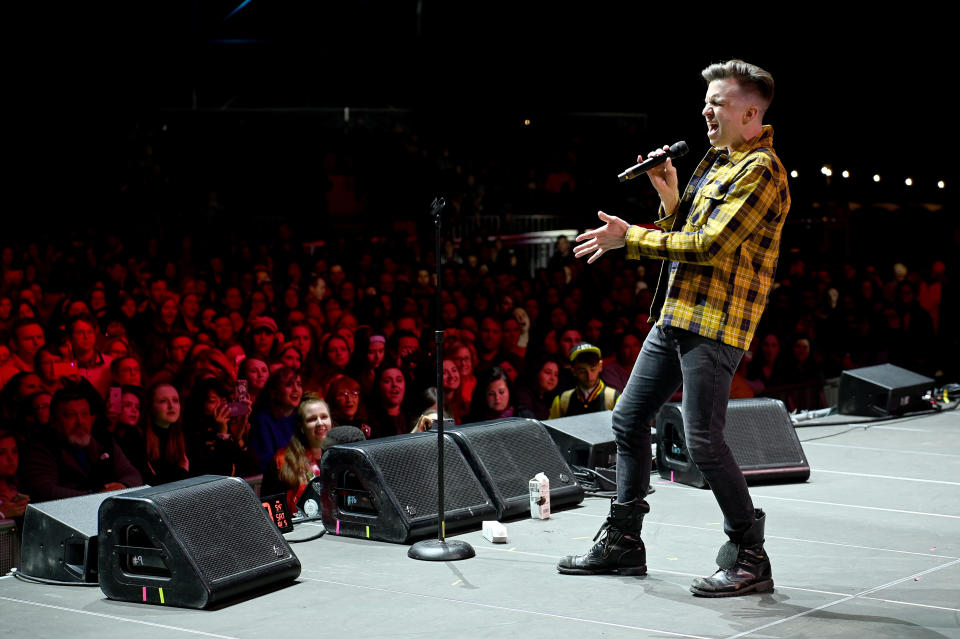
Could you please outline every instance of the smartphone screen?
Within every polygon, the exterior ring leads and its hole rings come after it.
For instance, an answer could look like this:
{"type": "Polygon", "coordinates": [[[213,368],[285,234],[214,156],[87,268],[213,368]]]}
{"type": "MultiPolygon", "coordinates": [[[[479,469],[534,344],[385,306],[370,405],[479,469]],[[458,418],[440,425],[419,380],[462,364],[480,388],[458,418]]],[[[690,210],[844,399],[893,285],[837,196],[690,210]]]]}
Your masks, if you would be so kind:
{"type": "Polygon", "coordinates": [[[119,414],[121,410],[122,388],[115,386],[109,388],[108,403],[108,412],[115,414],[119,414]]]}

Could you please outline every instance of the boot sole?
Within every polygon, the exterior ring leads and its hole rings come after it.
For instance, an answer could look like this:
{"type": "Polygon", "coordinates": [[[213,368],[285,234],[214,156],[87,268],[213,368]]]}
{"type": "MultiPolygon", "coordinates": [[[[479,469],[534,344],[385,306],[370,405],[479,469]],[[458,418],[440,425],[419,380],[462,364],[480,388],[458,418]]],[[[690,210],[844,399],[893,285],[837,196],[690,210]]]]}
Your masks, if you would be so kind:
{"type": "Polygon", "coordinates": [[[612,574],[624,576],[641,576],[647,574],[647,567],[645,565],[635,567],[612,569],[594,570],[574,568],[569,568],[557,567],[558,573],[572,575],[601,575],[612,574]]]}
{"type": "Polygon", "coordinates": [[[772,579],[758,582],[734,591],[708,591],[697,589],[693,587],[690,588],[691,593],[695,596],[707,598],[713,598],[732,597],[745,595],[753,593],[763,593],[773,591],[774,587],[774,583],[772,579]]]}

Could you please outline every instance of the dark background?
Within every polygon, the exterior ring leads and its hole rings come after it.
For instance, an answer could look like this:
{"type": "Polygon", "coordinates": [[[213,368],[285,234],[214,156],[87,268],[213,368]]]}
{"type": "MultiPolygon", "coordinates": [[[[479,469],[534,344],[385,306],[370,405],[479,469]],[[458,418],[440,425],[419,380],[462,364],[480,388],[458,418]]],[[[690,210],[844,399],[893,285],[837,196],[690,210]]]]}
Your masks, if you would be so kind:
{"type": "MultiPolygon", "coordinates": [[[[704,86],[698,71],[711,62],[739,56],[769,69],[777,80],[777,96],[766,120],[776,126],[776,147],[786,167],[801,172],[794,191],[821,198],[820,165],[854,173],[848,190],[830,195],[905,201],[950,201],[952,176],[947,174],[955,124],[948,93],[954,76],[945,17],[916,4],[887,11],[875,6],[855,17],[839,13],[838,4],[760,5],[671,3],[521,3],[384,0],[325,2],[252,0],[229,17],[241,2],[214,0],[206,2],[133,2],[115,6],[21,7],[9,23],[8,66],[11,71],[8,98],[15,114],[7,117],[15,189],[30,192],[56,215],[110,208],[132,140],[146,128],[172,131],[180,153],[203,159],[213,177],[229,162],[268,192],[284,191],[283,175],[296,179],[295,199],[305,195],[320,164],[312,151],[343,123],[342,107],[395,111],[438,144],[456,144],[463,155],[531,154],[553,145],[559,153],[571,139],[589,138],[577,161],[610,178],[651,148],[685,138],[691,145],[690,171],[707,146],[701,114],[704,86]],[[630,114],[625,118],[583,117],[583,113],[630,114]],[[879,188],[868,178],[875,172],[885,176],[879,188]],[[902,187],[906,175],[917,181],[913,190],[902,187]],[[946,191],[932,186],[947,179],[946,191]]],[[[191,180],[206,179],[194,169],[191,180]]]]}

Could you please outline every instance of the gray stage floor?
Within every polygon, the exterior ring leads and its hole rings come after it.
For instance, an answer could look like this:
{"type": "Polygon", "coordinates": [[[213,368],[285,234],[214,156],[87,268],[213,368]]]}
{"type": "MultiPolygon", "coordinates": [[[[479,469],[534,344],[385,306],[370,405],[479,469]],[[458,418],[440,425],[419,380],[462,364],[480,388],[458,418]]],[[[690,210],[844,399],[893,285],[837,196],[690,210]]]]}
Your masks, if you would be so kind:
{"type": "MultiPolygon", "coordinates": [[[[15,637],[233,637],[240,638],[329,636],[370,637],[638,637],[781,638],[868,637],[913,638],[960,637],[960,411],[870,426],[806,426],[798,430],[813,471],[808,483],[753,486],[754,502],[768,512],[766,547],[772,559],[776,590],[770,594],[716,600],[693,598],[687,590],[691,578],[710,572],[722,536],[719,512],[709,491],[658,481],[645,527],[649,572],[645,577],[580,577],[559,575],[553,568],[561,555],[585,550],[606,514],[607,501],[590,497],[579,507],[555,513],[552,519],[508,522],[509,544],[493,546],[477,531],[456,536],[475,546],[477,558],[453,563],[420,562],[406,558],[407,547],[332,536],[293,546],[304,567],[300,580],[287,588],[209,612],[110,601],[96,588],[41,586],[0,577],[0,635],[15,637]]],[[[305,524],[287,536],[307,536],[312,532],[305,524]]]]}

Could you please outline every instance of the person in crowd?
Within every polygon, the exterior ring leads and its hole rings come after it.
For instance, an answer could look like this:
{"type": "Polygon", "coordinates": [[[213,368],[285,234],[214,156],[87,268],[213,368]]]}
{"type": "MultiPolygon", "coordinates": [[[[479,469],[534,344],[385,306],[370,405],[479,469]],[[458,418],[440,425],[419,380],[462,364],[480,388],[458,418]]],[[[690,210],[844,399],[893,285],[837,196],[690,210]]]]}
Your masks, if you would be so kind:
{"type": "Polygon", "coordinates": [[[474,368],[474,372],[479,375],[484,369],[494,366],[504,358],[505,353],[501,348],[503,341],[503,330],[501,321],[497,316],[488,315],[481,318],[479,325],[480,332],[477,347],[477,362],[474,368]]]}
{"type": "Polygon", "coordinates": [[[22,371],[33,371],[36,353],[46,344],[44,327],[36,317],[26,317],[14,320],[11,330],[12,338],[9,343],[11,355],[7,362],[0,368],[0,387],[6,385],[13,376],[22,371]]]}
{"type": "Polygon", "coordinates": [[[250,445],[257,455],[260,463],[259,469],[262,471],[267,468],[277,450],[287,444],[294,431],[296,417],[294,413],[300,403],[303,392],[300,375],[292,368],[282,367],[271,374],[253,409],[250,419],[250,445]]]}
{"type": "Polygon", "coordinates": [[[731,382],[730,399],[745,399],[755,397],[755,392],[752,384],[746,377],[746,371],[749,363],[752,358],[752,353],[748,350],[744,354],[731,382]]]}
{"type": "Polygon", "coordinates": [[[142,373],[140,363],[136,357],[127,355],[113,360],[110,365],[112,385],[121,386],[134,386],[143,387],[142,373]]]}
{"type": "Polygon", "coordinates": [[[396,329],[387,342],[387,359],[392,363],[399,366],[404,366],[404,361],[409,361],[420,349],[420,341],[416,334],[412,331],[404,329],[396,329]]]}
{"type": "Polygon", "coordinates": [[[34,432],[40,432],[49,424],[50,418],[50,406],[53,394],[41,389],[29,396],[26,403],[22,405],[24,411],[22,419],[22,426],[19,430],[25,441],[31,438],[34,432]]]}
{"type": "Polygon", "coordinates": [[[477,385],[477,379],[474,373],[474,364],[476,360],[473,349],[470,345],[463,342],[456,342],[452,344],[448,350],[451,360],[456,364],[460,377],[460,392],[463,403],[464,409],[469,412],[474,390],[477,385]]]}
{"type": "Polygon", "coordinates": [[[200,332],[202,325],[201,315],[202,309],[200,302],[200,296],[196,293],[195,292],[184,293],[180,299],[179,311],[183,329],[190,335],[195,335],[200,332]]]}
{"type": "Polygon", "coordinates": [[[518,410],[532,413],[537,420],[544,420],[548,419],[553,400],[558,392],[558,387],[560,364],[556,355],[543,354],[529,367],[521,377],[516,392],[516,403],[518,410]]]}
{"type": "Polygon", "coordinates": [[[91,315],[85,313],[77,313],[67,320],[66,331],[71,348],[80,376],[88,380],[104,398],[112,381],[110,371],[110,364],[112,359],[98,351],[96,347],[98,325],[91,315]]]}
{"type": "MultiPolygon", "coordinates": [[[[103,353],[110,356],[113,360],[129,355],[131,351],[129,343],[126,337],[113,334],[103,342],[102,351],[103,353]]],[[[116,331],[116,327],[114,327],[114,332],[116,331]]]]}
{"type": "MultiPolygon", "coordinates": [[[[417,393],[413,399],[408,402],[409,410],[409,414],[413,416],[410,421],[409,428],[411,433],[422,432],[429,429],[433,421],[435,421],[438,409],[438,396],[436,387],[430,386],[417,393]],[[424,417],[429,414],[434,415],[428,419],[424,417]]],[[[445,416],[449,419],[451,416],[445,408],[445,416]]]]}
{"type": "Polygon", "coordinates": [[[229,315],[221,313],[214,316],[212,321],[215,339],[215,346],[222,351],[224,351],[233,345],[237,343],[236,337],[232,320],[230,319],[229,315]]]}
{"type": "Polygon", "coordinates": [[[14,320],[13,311],[13,301],[9,294],[0,294],[0,333],[8,334],[12,326],[14,320]]]}
{"type": "Polygon", "coordinates": [[[522,417],[533,417],[533,414],[517,409],[512,400],[512,385],[506,374],[499,367],[494,366],[479,374],[471,402],[471,410],[464,422],[468,423],[498,419],[517,416],[522,417]]]}
{"type": "Polygon", "coordinates": [[[405,409],[404,404],[408,383],[402,368],[387,364],[378,369],[374,384],[374,393],[370,413],[371,438],[407,433],[409,429],[408,423],[409,417],[405,409]]]}
{"type": "Polygon", "coordinates": [[[242,361],[239,367],[237,379],[247,381],[247,392],[252,404],[255,405],[270,376],[269,366],[266,362],[255,357],[246,357],[242,361]]]}
{"type": "Polygon", "coordinates": [[[335,333],[331,333],[324,339],[321,349],[321,361],[317,371],[317,375],[310,383],[310,387],[321,395],[325,394],[330,382],[338,376],[346,373],[346,368],[350,361],[350,353],[347,341],[335,333]]]}
{"type": "Polygon", "coordinates": [[[438,408],[434,405],[433,407],[423,411],[417,418],[413,427],[410,433],[421,433],[430,430],[435,424],[438,417],[438,408]]]}
{"type": "Polygon", "coordinates": [[[14,429],[19,431],[25,425],[21,423],[23,415],[30,411],[29,397],[44,390],[41,378],[37,373],[24,371],[14,375],[6,386],[0,391],[0,420],[10,424],[14,429]]]}
{"type": "Polygon", "coordinates": [[[187,333],[179,315],[179,298],[173,294],[167,294],[161,301],[157,312],[147,330],[144,342],[146,350],[144,354],[146,368],[150,371],[156,371],[162,367],[165,357],[165,350],[169,343],[172,335],[176,332],[187,333]]]}
{"type": "Polygon", "coordinates": [[[747,366],[746,375],[747,380],[758,385],[753,389],[757,392],[782,385],[784,381],[783,364],[780,358],[780,341],[776,334],[768,333],[761,339],[759,352],[750,361],[747,366]]]}
{"type": "Polygon", "coordinates": [[[365,397],[371,397],[377,369],[382,365],[385,357],[386,339],[383,335],[373,333],[371,328],[367,327],[359,330],[355,336],[356,347],[347,366],[346,374],[357,380],[365,397]]]}
{"type": "Polygon", "coordinates": [[[461,381],[459,370],[455,362],[451,359],[445,358],[442,363],[443,406],[445,414],[447,414],[454,420],[456,424],[461,424],[466,414],[466,405],[460,392],[461,381]]]}
{"type": "Polygon", "coordinates": [[[289,335],[289,341],[296,346],[300,354],[301,360],[301,367],[300,367],[302,378],[308,380],[313,377],[317,359],[314,348],[316,341],[314,337],[312,327],[305,321],[300,321],[291,324],[287,332],[289,335]]]}
{"type": "Polygon", "coordinates": [[[145,421],[142,416],[144,403],[142,386],[121,386],[120,404],[119,411],[113,413],[108,405],[105,427],[108,432],[103,436],[112,438],[119,446],[134,467],[147,469],[147,448],[143,428],[145,421]]]}
{"type": "Polygon", "coordinates": [[[34,360],[34,369],[40,378],[42,387],[51,395],[64,386],[65,383],[76,382],[79,378],[79,374],[72,365],[62,366],[63,358],[58,348],[52,344],[46,344],[37,351],[34,360]],[[64,368],[69,368],[69,373],[64,368]]]}
{"type": "Polygon", "coordinates": [[[256,357],[265,361],[272,361],[275,348],[277,344],[277,326],[275,321],[271,317],[262,316],[254,319],[249,325],[245,347],[244,349],[248,356],[256,357]]]}
{"type": "Polygon", "coordinates": [[[930,314],[919,302],[916,287],[912,282],[905,280],[898,284],[896,288],[894,308],[899,320],[896,338],[891,342],[898,347],[890,352],[890,362],[904,368],[925,375],[933,375],[935,371],[934,366],[935,354],[932,347],[935,341],[934,323],[930,314]]]}
{"type": "Polygon", "coordinates": [[[230,402],[231,392],[219,378],[211,377],[199,381],[193,389],[186,405],[184,424],[187,457],[190,463],[190,472],[195,475],[210,474],[242,477],[256,475],[259,471],[259,460],[253,452],[243,447],[243,442],[234,436],[237,426],[231,427],[231,420],[245,420],[251,409],[251,402],[230,402]]]}
{"type": "Polygon", "coordinates": [[[317,302],[322,302],[327,296],[328,292],[327,283],[325,279],[319,275],[312,273],[308,279],[308,295],[317,302]]]}
{"type": "Polygon", "coordinates": [[[141,475],[133,466],[116,443],[102,444],[92,436],[94,413],[90,402],[101,401],[98,394],[84,380],[77,385],[59,390],[53,397],[51,405],[51,428],[29,444],[23,456],[22,478],[27,492],[35,502],[40,502],[120,489],[142,485],[141,475]]]}
{"type": "Polygon", "coordinates": [[[308,392],[303,397],[295,413],[295,427],[288,444],[277,450],[264,472],[261,494],[267,496],[279,493],[285,493],[289,512],[297,512],[297,503],[310,481],[320,473],[320,462],[323,451],[323,441],[333,427],[333,423],[329,406],[324,400],[313,394],[308,392]]]}
{"type": "Polygon", "coordinates": [[[596,412],[613,410],[620,396],[619,391],[605,384],[600,378],[603,367],[602,354],[599,348],[587,342],[582,342],[570,350],[570,360],[573,376],[576,381],[574,388],[564,389],[552,402],[549,415],[550,419],[596,412]]]}
{"type": "Polygon", "coordinates": [[[277,355],[273,365],[279,367],[284,366],[295,370],[302,375],[302,354],[298,346],[292,342],[287,342],[277,347],[277,355]]]}
{"type": "Polygon", "coordinates": [[[519,334],[514,352],[521,357],[526,357],[526,351],[530,345],[531,341],[531,334],[532,322],[529,313],[525,308],[517,307],[512,312],[513,317],[515,318],[518,324],[519,334]]]}
{"type": "Polygon", "coordinates": [[[182,415],[180,394],[176,387],[166,382],[159,382],[148,388],[145,394],[146,402],[145,410],[142,410],[142,429],[146,446],[146,465],[141,471],[147,484],[156,486],[186,478],[190,472],[182,415]]]}
{"type": "Polygon", "coordinates": [[[642,339],[630,331],[622,331],[617,338],[617,349],[614,355],[604,358],[602,362],[601,379],[609,386],[621,392],[625,387],[642,346],[642,339]]]}
{"type": "Polygon", "coordinates": [[[360,386],[357,381],[346,375],[341,375],[332,381],[327,391],[326,403],[330,408],[333,421],[336,425],[347,426],[354,426],[361,429],[368,438],[371,433],[371,426],[367,423],[366,409],[362,400],[360,386]]]}
{"type": "Polygon", "coordinates": [[[159,361],[161,366],[153,372],[150,379],[154,381],[165,380],[170,381],[179,379],[187,360],[188,355],[194,344],[194,337],[185,330],[178,329],[170,332],[167,336],[162,348],[162,357],[159,361]]]}
{"type": "Polygon", "coordinates": [[[810,339],[803,335],[796,335],[792,341],[790,356],[783,369],[783,384],[788,387],[786,393],[786,403],[789,410],[812,410],[823,408],[826,404],[824,396],[824,377],[821,368],[813,356],[810,339]]]}
{"type": "Polygon", "coordinates": [[[21,528],[23,516],[27,506],[30,502],[30,496],[21,492],[17,477],[19,462],[19,449],[17,440],[12,431],[0,429],[0,520],[7,519],[13,519],[18,523],[17,530],[21,528]]]}

